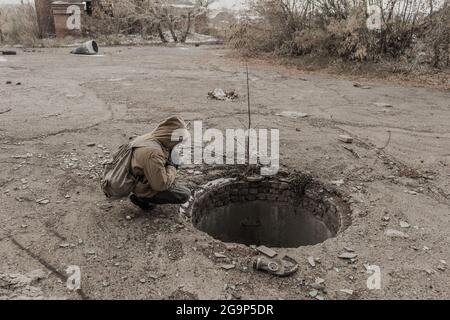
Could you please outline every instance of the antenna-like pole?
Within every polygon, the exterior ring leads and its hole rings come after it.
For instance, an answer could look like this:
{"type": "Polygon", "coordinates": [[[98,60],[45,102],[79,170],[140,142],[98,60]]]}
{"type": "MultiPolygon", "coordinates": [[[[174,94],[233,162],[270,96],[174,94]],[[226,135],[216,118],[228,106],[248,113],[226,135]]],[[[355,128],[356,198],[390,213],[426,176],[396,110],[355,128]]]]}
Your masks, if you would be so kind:
{"type": "Polygon", "coordinates": [[[250,96],[249,77],[248,64],[246,60],[246,74],[247,94],[248,114],[248,122],[247,141],[247,156],[248,166],[250,166],[250,139],[251,119],[250,96]]]}

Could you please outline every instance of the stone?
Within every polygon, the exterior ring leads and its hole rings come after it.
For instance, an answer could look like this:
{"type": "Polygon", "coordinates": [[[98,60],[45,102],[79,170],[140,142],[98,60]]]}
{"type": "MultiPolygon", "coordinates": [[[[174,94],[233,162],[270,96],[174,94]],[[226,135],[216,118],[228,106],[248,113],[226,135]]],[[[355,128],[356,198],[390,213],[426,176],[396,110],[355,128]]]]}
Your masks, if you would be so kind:
{"type": "Polygon", "coordinates": [[[353,290],[347,289],[340,289],[340,293],[341,292],[351,295],[353,294],[353,290]]]}
{"type": "Polygon", "coordinates": [[[235,265],[233,264],[225,264],[220,267],[226,270],[230,270],[235,268],[235,265]]]}
{"type": "Polygon", "coordinates": [[[35,201],[39,204],[44,204],[44,205],[49,203],[51,201],[47,200],[49,199],[44,198],[40,199],[39,199],[35,201]]]}
{"type": "Polygon", "coordinates": [[[358,255],[356,253],[348,252],[344,252],[340,254],[339,255],[338,257],[342,259],[355,259],[358,255]]]}
{"type": "Polygon", "coordinates": [[[322,284],[315,283],[311,284],[311,286],[313,289],[323,291],[325,288],[326,287],[322,284]]]}
{"type": "Polygon", "coordinates": [[[58,245],[60,246],[58,247],[63,248],[67,248],[71,245],[67,243],[62,243],[58,245]]]}
{"type": "Polygon", "coordinates": [[[345,183],[343,179],[338,179],[340,180],[335,180],[331,181],[332,184],[338,186],[338,187],[344,184],[345,183]]]}
{"type": "Polygon", "coordinates": [[[392,238],[409,238],[408,234],[405,233],[394,229],[388,229],[385,231],[385,235],[392,238]]]}
{"type": "Polygon", "coordinates": [[[410,226],[410,224],[404,221],[400,221],[399,223],[401,228],[409,228],[410,226]]]}
{"type": "Polygon", "coordinates": [[[315,279],[315,283],[320,284],[324,283],[325,281],[325,280],[319,277],[315,279]]]}
{"type": "Polygon", "coordinates": [[[96,144],[97,143],[91,142],[86,145],[89,147],[94,147],[96,144]]]}
{"type": "Polygon", "coordinates": [[[312,290],[308,293],[310,297],[315,298],[318,294],[318,290],[314,289],[315,290],[312,290]]]}
{"type": "Polygon", "coordinates": [[[307,259],[308,263],[312,266],[310,267],[315,267],[316,265],[314,258],[311,256],[310,255],[307,259]]]}
{"type": "Polygon", "coordinates": [[[342,142],[350,144],[353,143],[353,137],[352,137],[348,135],[339,135],[338,138],[338,140],[342,141],[342,142]]]}
{"type": "Polygon", "coordinates": [[[277,252],[263,245],[256,247],[256,250],[271,258],[275,257],[277,254],[277,252]]]}
{"type": "Polygon", "coordinates": [[[221,253],[219,253],[215,252],[214,255],[216,258],[227,258],[227,256],[221,253]]]}

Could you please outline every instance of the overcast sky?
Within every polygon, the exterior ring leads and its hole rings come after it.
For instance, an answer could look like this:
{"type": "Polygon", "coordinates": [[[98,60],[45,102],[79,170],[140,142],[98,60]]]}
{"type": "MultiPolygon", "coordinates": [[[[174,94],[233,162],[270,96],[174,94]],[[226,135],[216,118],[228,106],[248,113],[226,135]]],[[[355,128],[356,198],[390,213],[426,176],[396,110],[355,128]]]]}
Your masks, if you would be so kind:
{"type": "MultiPolygon", "coordinates": [[[[242,2],[246,0],[216,0],[216,2],[211,5],[211,8],[223,8],[221,7],[230,8],[238,8],[240,7],[240,3],[244,3],[242,2]]],[[[0,4],[11,3],[20,3],[20,0],[0,0],[0,4]]],[[[24,0],[24,2],[35,2],[32,0],[24,0]]]]}

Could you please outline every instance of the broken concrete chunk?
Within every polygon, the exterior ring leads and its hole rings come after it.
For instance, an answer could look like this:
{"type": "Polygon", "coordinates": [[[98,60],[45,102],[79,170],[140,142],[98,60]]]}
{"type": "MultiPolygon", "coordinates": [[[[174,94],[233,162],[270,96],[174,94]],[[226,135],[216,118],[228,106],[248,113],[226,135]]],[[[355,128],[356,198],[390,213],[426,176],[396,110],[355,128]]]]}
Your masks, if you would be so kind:
{"type": "Polygon", "coordinates": [[[351,144],[353,141],[353,137],[352,137],[348,135],[339,135],[338,138],[338,140],[342,141],[342,142],[351,144]]]}
{"type": "Polygon", "coordinates": [[[342,253],[338,256],[338,257],[342,259],[353,259],[357,257],[358,255],[356,253],[348,252],[344,252],[342,253]]]}
{"type": "Polygon", "coordinates": [[[401,228],[409,228],[410,226],[410,224],[404,221],[400,221],[399,223],[401,228]]]}
{"type": "Polygon", "coordinates": [[[312,290],[308,293],[310,297],[314,298],[315,297],[318,295],[318,290],[314,289],[315,290],[312,290]]]}
{"type": "Polygon", "coordinates": [[[366,85],[363,85],[359,83],[354,83],[353,86],[357,88],[364,89],[371,89],[371,87],[366,85]]]}
{"type": "Polygon", "coordinates": [[[295,118],[293,119],[300,118],[304,118],[310,116],[306,113],[299,112],[293,111],[284,111],[280,113],[275,114],[278,116],[287,117],[295,118]]]}
{"type": "Polygon", "coordinates": [[[406,233],[393,229],[388,229],[385,231],[385,235],[392,238],[409,238],[409,237],[406,233]]]}
{"type": "Polygon", "coordinates": [[[238,97],[237,93],[233,90],[225,91],[221,88],[215,88],[212,92],[208,92],[208,98],[212,99],[221,100],[233,100],[238,98],[238,97]]]}
{"type": "Polygon", "coordinates": [[[220,267],[226,270],[230,270],[235,268],[235,265],[233,264],[225,264],[220,267]]]}
{"type": "Polygon", "coordinates": [[[271,258],[277,255],[277,252],[265,246],[262,245],[258,247],[257,246],[256,250],[262,253],[271,258]]]}
{"type": "Polygon", "coordinates": [[[44,198],[36,200],[36,203],[41,204],[47,204],[51,201],[47,200],[49,199],[44,198]]]}
{"type": "Polygon", "coordinates": [[[343,179],[338,179],[340,180],[335,180],[331,181],[332,184],[338,186],[338,187],[344,184],[345,183],[343,179]]]}
{"type": "Polygon", "coordinates": [[[227,258],[227,256],[221,253],[219,253],[215,252],[214,255],[216,258],[227,258]]]}
{"type": "Polygon", "coordinates": [[[341,292],[351,295],[353,294],[353,290],[347,289],[340,289],[341,292]]]}
{"type": "Polygon", "coordinates": [[[307,259],[308,263],[312,266],[310,267],[315,267],[316,265],[314,258],[311,256],[310,255],[307,259]]]}

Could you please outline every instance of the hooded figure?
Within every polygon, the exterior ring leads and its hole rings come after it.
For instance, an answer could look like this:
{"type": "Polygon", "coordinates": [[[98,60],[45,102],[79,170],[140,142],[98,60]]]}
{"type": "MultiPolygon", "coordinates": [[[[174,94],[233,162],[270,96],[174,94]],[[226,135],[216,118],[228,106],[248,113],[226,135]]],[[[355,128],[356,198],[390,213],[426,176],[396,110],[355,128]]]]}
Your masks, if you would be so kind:
{"type": "Polygon", "coordinates": [[[156,129],[150,133],[137,137],[135,141],[145,141],[146,147],[139,147],[134,149],[131,161],[131,166],[132,174],[136,177],[138,181],[129,199],[136,205],[146,210],[152,208],[154,204],[177,203],[175,204],[185,203],[190,198],[190,190],[181,186],[175,186],[174,182],[177,170],[175,165],[171,162],[170,157],[171,152],[174,147],[181,142],[181,138],[172,142],[172,135],[175,130],[186,130],[186,124],[179,116],[172,116],[167,119],[158,125],[156,129]]]}

